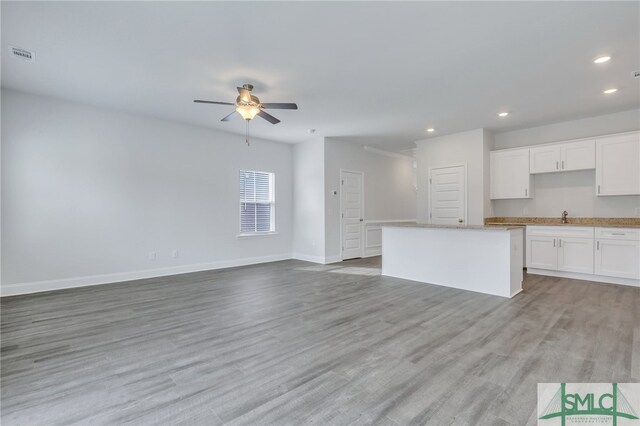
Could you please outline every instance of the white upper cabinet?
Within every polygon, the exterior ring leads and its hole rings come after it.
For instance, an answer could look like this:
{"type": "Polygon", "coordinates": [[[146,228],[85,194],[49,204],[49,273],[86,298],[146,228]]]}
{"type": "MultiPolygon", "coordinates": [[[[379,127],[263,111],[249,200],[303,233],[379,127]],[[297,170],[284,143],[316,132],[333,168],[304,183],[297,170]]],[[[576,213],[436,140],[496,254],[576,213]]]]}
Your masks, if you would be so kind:
{"type": "Polygon", "coordinates": [[[585,170],[594,169],[596,164],[595,153],[595,140],[587,140],[589,141],[574,142],[561,145],[561,150],[560,167],[562,171],[585,170]]]}
{"type": "Polygon", "coordinates": [[[551,145],[549,146],[536,147],[530,149],[530,173],[534,174],[539,173],[546,173],[560,171],[560,164],[561,150],[559,145],[551,145]]]}
{"type": "Polygon", "coordinates": [[[600,196],[615,195],[640,195],[640,133],[631,133],[633,134],[620,135],[600,138],[596,140],[596,195],[600,196]]]}
{"type": "Polygon", "coordinates": [[[532,198],[532,182],[529,170],[529,149],[517,149],[513,150],[495,151],[490,153],[490,163],[491,185],[490,189],[491,199],[507,199],[532,198]]]}
{"type": "Polygon", "coordinates": [[[530,173],[535,174],[578,170],[595,169],[595,140],[582,141],[552,145],[548,145],[530,148],[530,173]]]}

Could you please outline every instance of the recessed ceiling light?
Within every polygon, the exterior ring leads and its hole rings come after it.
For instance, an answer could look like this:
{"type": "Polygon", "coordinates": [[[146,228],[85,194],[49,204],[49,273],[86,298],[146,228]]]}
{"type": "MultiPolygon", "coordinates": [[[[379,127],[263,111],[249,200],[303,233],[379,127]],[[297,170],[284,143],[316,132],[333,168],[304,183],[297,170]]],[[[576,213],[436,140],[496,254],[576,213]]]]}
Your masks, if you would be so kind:
{"type": "Polygon", "coordinates": [[[505,117],[509,115],[509,113],[507,112],[502,112],[497,114],[499,115],[497,116],[501,117],[505,117]]]}
{"type": "Polygon", "coordinates": [[[605,90],[602,92],[605,94],[611,94],[617,92],[618,89],[616,88],[613,88],[605,90]]]}
{"type": "Polygon", "coordinates": [[[436,130],[433,128],[427,128],[426,131],[429,132],[433,132],[436,130]]]}
{"type": "Polygon", "coordinates": [[[609,56],[601,56],[603,57],[599,57],[594,60],[594,63],[599,64],[607,62],[612,58],[609,56]]]}

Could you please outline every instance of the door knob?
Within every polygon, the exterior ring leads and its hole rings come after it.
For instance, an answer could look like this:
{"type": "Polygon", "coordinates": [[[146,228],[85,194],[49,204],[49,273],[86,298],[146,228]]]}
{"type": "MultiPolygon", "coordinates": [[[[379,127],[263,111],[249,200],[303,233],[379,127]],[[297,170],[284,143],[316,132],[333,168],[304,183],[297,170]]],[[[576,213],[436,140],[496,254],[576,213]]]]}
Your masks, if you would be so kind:
{"type": "Polygon", "coordinates": [[[458,219],[458,223],[463,223],[463,219],[458,219]]]}
{"type": "Polygon", "coordinates": [[[360,218],[359,221],[362,222],[363,222],[363,218],[360,218]]]}

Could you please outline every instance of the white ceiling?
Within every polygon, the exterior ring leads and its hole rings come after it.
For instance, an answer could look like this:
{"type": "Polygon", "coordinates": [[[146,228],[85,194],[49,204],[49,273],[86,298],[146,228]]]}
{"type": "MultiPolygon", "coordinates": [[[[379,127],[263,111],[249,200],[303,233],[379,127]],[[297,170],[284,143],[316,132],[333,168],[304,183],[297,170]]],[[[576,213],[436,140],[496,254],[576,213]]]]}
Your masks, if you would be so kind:
{"type": "Polygon", "coordinates": [[[2,2],[2,86],[244,134],[244,121],[219,122],[232,107],[194,104],[195,98],[234,102],[237,85],[247,82],[255,84],[254,93],[264,102],[298,102],[299,111],[272,111],[283,122],[275,126],[257,118],[252,124],[252,135],[293,143],[309,139],[308,128],[317,128],[317,135],[332,136],[394,150],[411,147],[413,141],[426,138],[425,127],[435,127],[434,136],[482,127],[502,131],[640,107],[640,79],[631,79],[631,72],[640,68],[640,2],[596,2],[204,2],[2,2]],[[36,51],[36,63],[30,63],[9,56],[8,44],[36,51]],[[592,60],[603,53],[614,57],[608,64],[595,65],[592,60]],[[601,91],[612,86],[620,88],[615,95],[604,96],[601,91]],[[510,110],[509,118],[497,118],[497,111],[510,110]]]}

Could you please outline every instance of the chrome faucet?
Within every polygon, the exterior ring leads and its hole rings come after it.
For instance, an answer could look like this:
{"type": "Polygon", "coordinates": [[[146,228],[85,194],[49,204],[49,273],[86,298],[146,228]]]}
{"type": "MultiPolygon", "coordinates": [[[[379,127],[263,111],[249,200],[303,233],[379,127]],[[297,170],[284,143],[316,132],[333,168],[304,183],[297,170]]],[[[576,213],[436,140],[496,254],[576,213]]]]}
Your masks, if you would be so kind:
{"type": "Polygon", "coordinates": [[[568,213],[566,210],[562,212],[561,222],[562,224],[566,224],[567,223],[567,219],[568,213]]]}

